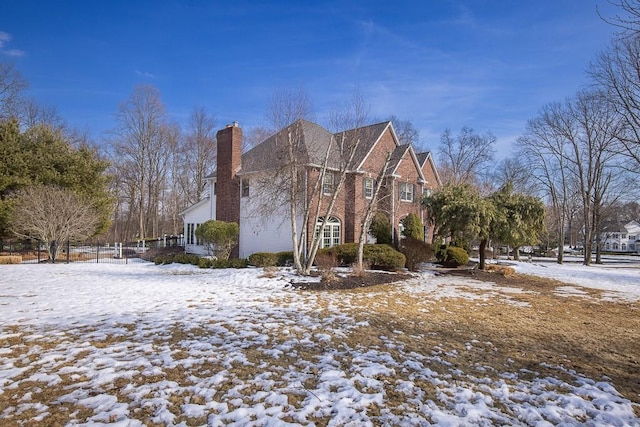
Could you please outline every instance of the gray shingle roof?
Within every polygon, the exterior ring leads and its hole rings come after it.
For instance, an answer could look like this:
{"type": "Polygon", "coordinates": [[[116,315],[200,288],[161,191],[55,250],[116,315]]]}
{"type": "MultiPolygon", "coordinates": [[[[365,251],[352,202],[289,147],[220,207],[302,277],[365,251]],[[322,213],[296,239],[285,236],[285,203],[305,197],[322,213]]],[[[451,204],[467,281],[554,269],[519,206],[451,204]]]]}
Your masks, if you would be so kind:
{"type": "Polygon", "coordinates": [[[391,156],[389,165],[388,169],[392,174],[395,173],[402,159],[407,152],[410,148],[410,144],[406,144],[404,145],[400,145],[395,148],[391,156]]]}
{"type": "Polygon", "coordinates": [[[426,161],[430,153],[431,152],[425,152],[421,153],[416,153],[416,156],[421,167],[424,167],[426,161]]]}
{"type": "MultiPolygon", "coordinates": [[[[341,147],[342,143],[347,144],[358,143],[350,168],[355,168],[359,166],[390,123],[385,122],[333,134],[317,124],[304,120],[298,120],[270,137],[242,155],[242,174],[270,170],[287,164],[288,155],[287,150],[289,136],[295,140],[295,156],[301,164],[322,165],[329,149],[328,168],[340,169],[341,159],[341,153],[349,153],[348,146],[341,147]]],[[[345,158],[341,161],[349,160],[345,158]]]]}

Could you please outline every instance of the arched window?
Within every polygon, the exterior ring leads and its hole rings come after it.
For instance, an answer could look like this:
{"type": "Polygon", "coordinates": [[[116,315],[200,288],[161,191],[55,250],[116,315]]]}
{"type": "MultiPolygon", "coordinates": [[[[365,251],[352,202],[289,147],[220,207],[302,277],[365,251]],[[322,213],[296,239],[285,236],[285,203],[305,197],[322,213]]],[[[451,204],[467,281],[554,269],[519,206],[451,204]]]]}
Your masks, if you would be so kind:
{"type": "MultiPolygon", "coordinates": [[[[337,218],[333,217],[329,217],[325,225],[323,233],[321,237],[320,243],[320,247],[323,248],[335,246],[341,244],[341,223],[337,218]]],[[[319,218],[316,227],[316,237],[321,229],[323,218],[319,218]]]]}
{"type": "Polygon", "coordinates": [[[626,243],[622,243],[621,246],[621,250],[625,251],[627,250],[627,246],[626,243]]]}
{"type": "Polygon", "coordinates": [[[610,250],[610,244],[608,241],[605,246],[606,251],[607,250],[610,250]]]}
{"type": "Polygon", "coordinates": [[[618,243],[614,242],[613,245],[613,250],[618,250],[619,248],[619,247],[618,243]]]}

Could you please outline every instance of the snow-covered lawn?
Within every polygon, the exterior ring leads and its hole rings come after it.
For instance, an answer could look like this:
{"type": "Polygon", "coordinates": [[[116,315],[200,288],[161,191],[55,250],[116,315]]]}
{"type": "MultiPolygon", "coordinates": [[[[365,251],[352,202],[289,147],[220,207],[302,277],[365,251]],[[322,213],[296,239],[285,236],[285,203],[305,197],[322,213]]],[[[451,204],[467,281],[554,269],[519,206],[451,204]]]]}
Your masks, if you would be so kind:
{"type": "MultiPolygon", "coordinates": [[[[136,426],[141,425],[330,425],[335,426],[412,425],[640,425],[640,420],[634,413],[634,403],[619,394],[607,377],[590,378],[575,370],[542,361],[533,369],[526,369],[510,358],[498,369],[487,361],[503,351],[490,341],[467,340],[459,350],[446,343],[441,329],[430,329],[430,315],[449,309],[438,301],[493,300],[513,310],[531,310],[517,298],[521,290],[425,272],[399,285],[320,293],[291,290],[287,271],[275,278],[264,278],[260,269],[230,270],[205,270],[183,265],[156,266],[147,262],[124,265],[95,264],[13,265],[0,267],[0,425],[60,425],[71,424],[136,426]],[[457,363],[463,352],[476,360],[473,365],[457,363]]],[[[640,300],[640,270],[543,266],[523,263],[516,266],[519,271],[556,277],[573,283],[606,289],[605,298],[627,302],[640,300]]]]}

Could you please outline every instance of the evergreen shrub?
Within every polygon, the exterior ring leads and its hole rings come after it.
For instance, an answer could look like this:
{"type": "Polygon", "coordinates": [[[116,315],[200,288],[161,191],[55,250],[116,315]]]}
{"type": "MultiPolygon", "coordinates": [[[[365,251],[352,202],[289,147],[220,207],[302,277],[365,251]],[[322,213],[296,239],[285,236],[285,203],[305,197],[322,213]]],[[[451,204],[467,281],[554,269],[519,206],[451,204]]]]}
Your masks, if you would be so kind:
{"type": "Polygon", "coordinates": [[[276,253],[277,259],[277,264],[275,265],[283,267],[285,266],[289,266],[293,264],[293,259],[294,259],[292,251],[284,251],[276,253]]]}
{"type": "MultiPolygon", "coordinates": [[[[401,269],[405,266],[406,259],[404,255],[388,245],[378,244],[364,244],[363,255],[364,261],[374,269],[379,269],[391,271],[395,271],[401,269]]],[[[357,255],[358,243],[348,243],[328,248],[321,249],[318,253],[327,253],[336,257],[340,265],[348,266],[354,264],[357,259],[357,255]]]]}
{"type": "Polygon", "coordinates": [[[469,257],[466,251],[462,248],[454,246],[448,246],[446,253],[446,257],[443,264],[446,267],[454,268],[462,265],[466,265],[469,261],[469,257]]]}
{"type": "Polygon", "coordinates": [[[276,266],[278,263],[278,254],[270,252],[257,252],[250,255],[248,259],[249,264],[258,267],[267,267],[276,266]]]}

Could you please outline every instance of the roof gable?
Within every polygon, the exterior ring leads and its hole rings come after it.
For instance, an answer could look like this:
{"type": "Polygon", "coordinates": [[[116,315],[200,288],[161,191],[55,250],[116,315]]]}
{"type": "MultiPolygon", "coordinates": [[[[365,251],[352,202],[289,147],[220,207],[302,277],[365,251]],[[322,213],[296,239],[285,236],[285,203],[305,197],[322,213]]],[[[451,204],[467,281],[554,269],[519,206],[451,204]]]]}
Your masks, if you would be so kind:
{"type": "Polygon", "coordinates": [[[433,159],[431,152],[424,152],[422,153],[416,153],[417,158],[422,172],[426,180],[425,166],[429,165],[434,175],[438,186],[443,185],[433,159]]]}
{"type": "MultiPolygon", "coordinates": [[[[358,144],[351,163],[351,170],[357,170],[361,168],[369,155],[379,141],[386,130],[391,127],[391,122],[388,121],[341,132],[335,134],[337,139],[343,137],[348,141],[357,142],[358,144]]],[[[397,139],[394,133],[394,141],[397,146],[397,139]]]]}
{"type": "Polygon", "coordinates": [[[298,120],[270,137],[242,155],[241,174],[250,173],[268,170],[284,166],[288,163],[288,142],[290,138],[297,142],[294,144],[295,156],[301,164],[323,164],[327,152],[334,143],[332,134],[317,124],[304,120],[298,120]]]}
{"type": "Polygon", "coordinates": [[[390,175],[396,175],[399,167],[401,165],[402,161],[408,158],[412,161],[417,173],[419,178],[422,182],[426,181],[423,174],[421,166],[411,144],[397,146],[391,156],[390,162],[388,170],[390,175]]]}

